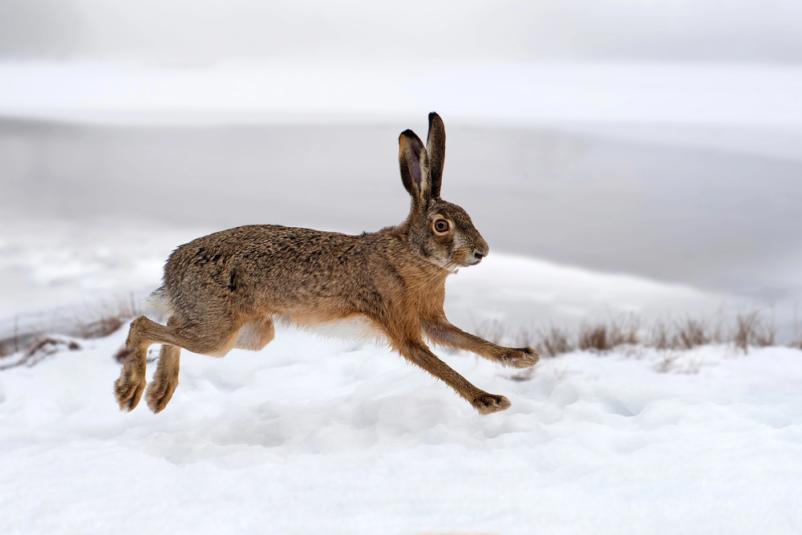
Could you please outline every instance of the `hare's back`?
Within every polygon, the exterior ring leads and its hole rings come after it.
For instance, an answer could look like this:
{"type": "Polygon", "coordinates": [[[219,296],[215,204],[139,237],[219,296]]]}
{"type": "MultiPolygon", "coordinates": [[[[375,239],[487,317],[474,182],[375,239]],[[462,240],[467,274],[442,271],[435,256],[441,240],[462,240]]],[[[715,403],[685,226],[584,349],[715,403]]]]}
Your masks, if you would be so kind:
{"type": "Polygon", "coordinates": [[[172,253],[165,266],[164,281],[166,290],[172,295],[198,290],[201,286],[205,291],[216,290],[228,292],[256,285],[264,287],[280,280],[285,285],[295,280],[299,282],[308,281],[330,272],[343,262],[358,255],[359,243],[355,236],[309,229],[271,225],[254,225],[234,228],[207,235],[180,246],[172,253]]]}

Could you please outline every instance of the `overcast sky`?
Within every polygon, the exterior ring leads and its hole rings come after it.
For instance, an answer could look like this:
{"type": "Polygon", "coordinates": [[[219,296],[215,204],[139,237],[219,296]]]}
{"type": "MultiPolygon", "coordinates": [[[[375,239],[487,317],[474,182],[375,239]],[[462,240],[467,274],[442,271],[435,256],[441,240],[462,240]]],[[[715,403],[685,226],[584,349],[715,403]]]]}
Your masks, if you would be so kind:
{"type": "Polygon", "coordinates": [[[156,62],[200,65],[233,58],[255,59],[286,58],[380,59],[385,58],[511,61],[544,60],[600,60],[735,61],[782,63],[802,63],[802,2],[795,0],[588,0],[492,1],[462,0],[458,2],[407,1],[384,4],[374,1],[283,0],[271,2],[229,0],[1,0],[0,5],[0,59],[142,60],[156,62]]]}

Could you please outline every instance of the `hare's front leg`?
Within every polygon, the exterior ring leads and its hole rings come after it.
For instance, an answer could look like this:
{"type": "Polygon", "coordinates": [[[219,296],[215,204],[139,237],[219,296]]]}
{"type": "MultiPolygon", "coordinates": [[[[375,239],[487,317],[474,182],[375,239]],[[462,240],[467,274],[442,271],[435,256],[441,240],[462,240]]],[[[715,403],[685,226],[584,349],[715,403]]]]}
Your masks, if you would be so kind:
{"type": "Polygon", "coordinates": [[[409,360],[443,381],[452,388],[482,414],[488,414],[506,409],[510,406],[510,402],[505,396],[490,394],[476,387],[432,353],[422,341],[406,340],[398,344],[399,352],[409,360]]]}
{"type": "Polygon", "coordinates": [[[461,330],[443,317],[424,323],[424,330],[434,343],[447,346],[470,351],[488,359],[505,365],[520,368],[527,368],[535,365],[539,359],[537,352],[531,348],[511,348],[499,346],[474,335],[461,330]]]}

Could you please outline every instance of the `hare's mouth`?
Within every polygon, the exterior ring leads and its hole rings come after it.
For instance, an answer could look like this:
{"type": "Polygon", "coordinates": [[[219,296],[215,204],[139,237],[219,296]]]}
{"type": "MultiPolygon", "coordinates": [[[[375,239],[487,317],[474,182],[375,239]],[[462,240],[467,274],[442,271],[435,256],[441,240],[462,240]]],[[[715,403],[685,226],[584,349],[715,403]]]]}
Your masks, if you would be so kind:
{"type": "Polygon", "coordinates": [[[469,267],[478,265],[481,261],[481,258],[473,258],[471,259],[467,259],[461,262],[460,263],[460,267],[469,267]]]}
{"type": "Polygon", "coordinates": [[[486,251],[482,251],[475,249],[470,249],[468,250],[461,250],[455,259],[454,264],[463,267],[469,267],[478,265],[486,255],[486,251]]]}

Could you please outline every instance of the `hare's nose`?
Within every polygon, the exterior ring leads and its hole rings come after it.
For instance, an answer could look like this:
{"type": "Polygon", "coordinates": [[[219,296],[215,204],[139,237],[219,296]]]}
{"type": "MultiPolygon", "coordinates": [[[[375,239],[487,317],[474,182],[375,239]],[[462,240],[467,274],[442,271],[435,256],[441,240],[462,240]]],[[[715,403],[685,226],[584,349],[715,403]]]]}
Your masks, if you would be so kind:
{"type": "Polygon", "coordinates": [[[478,250],[474,250],[474,257],[478,263],[485,255],[485,253],[481,252],[478,250]]]}

